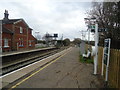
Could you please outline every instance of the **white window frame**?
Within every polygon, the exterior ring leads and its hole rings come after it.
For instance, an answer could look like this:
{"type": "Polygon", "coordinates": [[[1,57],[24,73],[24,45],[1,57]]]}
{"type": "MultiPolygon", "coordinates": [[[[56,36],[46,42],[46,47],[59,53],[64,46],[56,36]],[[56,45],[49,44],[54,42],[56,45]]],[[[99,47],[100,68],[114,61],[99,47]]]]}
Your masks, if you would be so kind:
{"type": "Polygon", "coordinates": [[[20,42],[19,47],[23,47],[24,46],[23,43],[23,38],[19,38],[19,44],[20,42]]]}
{"type": "Polygon", "coordinates": [[[4,47],[6,48],[10,46],[7,44],[9,44],[9,40],[6,38],[4,38],[4,47]]]}
{"type": "Polygon", "coordinates": [[[21,26],[20,28],[20,32],[22,35],[23,31],[23,28],[21,26]]]}

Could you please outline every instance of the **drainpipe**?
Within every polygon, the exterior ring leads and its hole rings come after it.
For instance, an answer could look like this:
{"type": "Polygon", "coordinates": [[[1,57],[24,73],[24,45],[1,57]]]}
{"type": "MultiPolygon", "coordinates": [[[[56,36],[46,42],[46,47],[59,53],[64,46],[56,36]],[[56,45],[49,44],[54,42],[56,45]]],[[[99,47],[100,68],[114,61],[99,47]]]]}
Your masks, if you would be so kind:
{"type": "Polygon", "coordinates": [[[15,50],[17,46],[15,44],[15,25],[13,23],[12,28],[13,32],[14,32],[12,36],[12,41],[11,39],[12,43],[12,47],[11,45],[13,51],[14,50],[15,50]]]}
{"type": "MultiPolygon", "coordinates": [[[[1,59],[2,51],[2,20],[0,20],[0,59],[1,57],[0,63],[0,67],[2,67],[2,57],[1,59]]],[[[0,79],[0,86],[2,86],[2,79],[0,79]]],[[[2,70],[0,68],[0,74],[2,74],[2,70]]]]}
{"type": "Polygon", "coordinates": [[[0,56],[2,53],[2,20],[0,20],[0,56]]]}

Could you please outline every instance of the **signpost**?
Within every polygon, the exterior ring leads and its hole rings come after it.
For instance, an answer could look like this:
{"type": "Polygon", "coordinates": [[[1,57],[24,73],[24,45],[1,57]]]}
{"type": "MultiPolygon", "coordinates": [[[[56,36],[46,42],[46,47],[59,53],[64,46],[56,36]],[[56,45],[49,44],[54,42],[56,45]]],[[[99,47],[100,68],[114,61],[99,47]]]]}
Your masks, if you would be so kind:
{"type": "Polygon", "coordinates": [[[106,65],[106,72],[105,81],[108,81],[108,71],[109,63],[110,49],[111,39],[109,38],[107,39],[105,39],[104,44],[103,56],[102,63],[102,70],[101,74],[103,77],[104,65],[106,65]]]}
{"type": "Polygon", "coordinates": [[[91,31],[91,32],[95,32],[95,50],[94,63],[94,73],[92,74],[96,75],[97,73],[98,59],[98,48],[99,36],[98,29],[98,25],[96,21],[96,18],[83,18],[87,21],[85,23],[89,24],[88,25],[88,29],[92,30],[91,31]]]}
{"type": "MultiPolygon", "coordinates": [[[[95,32],[95,48],[94,63],[94,72],[95,76],[97,73],[98,59],[98,50],[99,36],[99,32],[104,32],[108,30],[105,28],[99,28],[98,30],[98,24],[96,22],[95,18],[85,18],[87,25],[88,23],[88,28],[91,29],[91,32],[95,32]]],[[[101,75],[103,75],[104,65],[105,63],[106,67],[106,74],[105,81],[108,81],[108,73],[109,61],[110,51],[110,47],[111,39],[109,38],[107,39],[105,39],[104,48],[103,55],[102,66],[102,70],[101,75]]]]}

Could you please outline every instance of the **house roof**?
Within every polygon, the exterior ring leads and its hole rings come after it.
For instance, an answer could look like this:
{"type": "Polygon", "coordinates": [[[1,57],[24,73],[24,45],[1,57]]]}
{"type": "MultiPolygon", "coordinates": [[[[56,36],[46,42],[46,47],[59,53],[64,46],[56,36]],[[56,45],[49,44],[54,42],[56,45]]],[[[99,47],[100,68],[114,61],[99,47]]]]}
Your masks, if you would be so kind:
{"type": "Polygon", "coordinates": [[[10,30],[4,27],[2,27],[2,32],[13,34],[14,33],[10,30]]]}
{"type": "Polygon", "coordinates": [[[2,20],[3,24],[13,24],[13,23],[18,21],[22,19],[9,19],[7,20],[2,20]]]}
{"type": "Polygon", "coordinates": [[[24,22],[24,25],[25,23],[27,27],[31,30],[33,29],[31,28],[30,28],[26,22],[22,19],[12,19],[4,20],[3,18],[2,23],[3,24],[14,24],[19,22],[22,21],[24,22]]]}

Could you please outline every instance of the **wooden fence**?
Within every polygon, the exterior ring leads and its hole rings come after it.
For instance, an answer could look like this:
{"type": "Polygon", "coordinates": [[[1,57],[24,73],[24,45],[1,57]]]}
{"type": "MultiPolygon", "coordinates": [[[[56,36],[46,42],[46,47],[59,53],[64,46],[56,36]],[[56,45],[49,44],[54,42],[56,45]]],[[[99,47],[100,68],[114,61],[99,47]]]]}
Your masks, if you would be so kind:
{"type": "Polygon", "coordinates": [[[120,50],[112,49],[111,48],[110,54],[110,58],[109,71],[109,75],[108,80],[110,85],[117,88],[119,87],[120,89],[120,50]]]}
{"type": "MultiPolygon", "coordinates": [[[[111,49],[110,52],[110,59],[109,64],[108,79],[108,83],[110,87],[119,88],[120,88],[120,50],[115,49],[111,49]]],[[[103,51],[103,47],[99,47],[98,52],[98,74],[101,74],[102,66],[103,51]]],[[[104,65],[104,73],[103,77],[105,80],[105,77],[106,65],[104,65]]],[[[88,45],[85,46],[88,47],[88,45]]]]}

